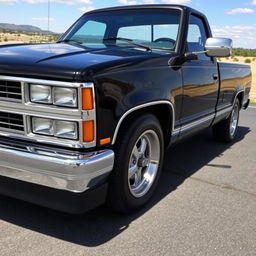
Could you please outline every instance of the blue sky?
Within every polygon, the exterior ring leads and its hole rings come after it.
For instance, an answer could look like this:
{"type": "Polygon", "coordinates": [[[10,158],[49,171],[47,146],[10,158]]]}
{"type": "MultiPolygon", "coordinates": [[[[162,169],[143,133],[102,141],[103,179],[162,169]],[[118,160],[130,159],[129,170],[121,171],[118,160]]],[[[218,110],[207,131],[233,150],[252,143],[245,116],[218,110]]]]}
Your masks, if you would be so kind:
{"type": "MultiPolygon", "coordinates": [[[[213,31],[214,36],[218,36],[229,37],[233,39],[235,47],[256,48],[256,0],[110,0],[106,1],[96,0],[50,0],[50,15],[51,19],[50,26],[50,30],[56,32],[63,32],[86,11],[99,8],[121,5],[152,3],[159,3],[184,4],[199,10],[205,14],[208,18],[213,31]]],[[[43,29],[47,29],[48,0],[0,0],[0,23],[26,24],[38,26],[43,29]]]]}

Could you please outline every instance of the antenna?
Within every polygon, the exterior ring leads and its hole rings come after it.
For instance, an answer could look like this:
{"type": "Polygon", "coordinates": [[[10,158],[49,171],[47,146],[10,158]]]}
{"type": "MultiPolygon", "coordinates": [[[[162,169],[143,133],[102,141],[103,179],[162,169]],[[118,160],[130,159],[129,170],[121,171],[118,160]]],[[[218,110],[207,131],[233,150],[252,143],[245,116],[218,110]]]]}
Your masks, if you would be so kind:
{"type": "Polygon", "coordinates": [[[49,33],[50,30],[50,0],[48,0],[48,26],[47,29],[49,33]]]}

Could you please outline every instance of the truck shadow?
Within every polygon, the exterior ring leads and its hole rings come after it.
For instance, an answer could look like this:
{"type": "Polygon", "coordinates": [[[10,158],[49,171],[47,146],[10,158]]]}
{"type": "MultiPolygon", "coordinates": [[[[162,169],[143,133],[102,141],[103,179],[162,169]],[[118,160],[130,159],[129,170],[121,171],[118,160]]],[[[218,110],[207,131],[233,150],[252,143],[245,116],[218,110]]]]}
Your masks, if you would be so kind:
{"type": "MultiPolygon", "coordinates": [[[[0,196],[0,219],[19,226],[28,229],[48,235],[58,239],[85,246],[92,247],[98,246],[107,242],[127,229],[132,222],[148,211],[156,204],[173,191],[177,189],[186,179],[206,165],[215,158],[220,156],[235,143],[237,143],[245,137],[251,130],[246,127],[240,127],[235,141],[231,144],[222,144],[214,142],[209,131],[199,135],[197,135],[174,146],[166,153],[163,170],[158,189],[149,205],[139,212],[129,215],[119,215],[111,212],[103,206],[84,214],[78,215],[71,215],[51,210],[13,199],[2,196],[0,196]]],[[[222,166],[215,166],[221,168],[230,168],[232,166],[224,165],[222,166]]]]}

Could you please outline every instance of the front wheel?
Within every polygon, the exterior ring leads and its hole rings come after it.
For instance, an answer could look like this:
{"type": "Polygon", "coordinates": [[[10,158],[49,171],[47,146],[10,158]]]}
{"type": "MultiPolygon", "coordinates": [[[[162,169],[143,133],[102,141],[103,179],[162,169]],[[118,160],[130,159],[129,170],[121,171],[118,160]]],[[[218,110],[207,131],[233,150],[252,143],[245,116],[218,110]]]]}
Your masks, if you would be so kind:
{"type": "Polygon", "coordinates": [[[227,119],[225,119],[213,126],[213,134],[216,140],[222,142],[227,143],[232,141],[235,137],[237,130],[239,120],[240,108],[240,103],[238,99],[237,98],[233,107],[232,111],[227,119]]]}
{"type": "Polygon", "coordinates": [[[118,137],[115,150],[115,164],[109,184],[108,202],[111,208],[117,211],[126,213],[140,208],[149,201],[157,185],[161,170],[163,160],[164,148],[164,141],[161,127],[157,118],[149,113],[138,118],[131,120],[130,125],[123,127],[118,137]]]}

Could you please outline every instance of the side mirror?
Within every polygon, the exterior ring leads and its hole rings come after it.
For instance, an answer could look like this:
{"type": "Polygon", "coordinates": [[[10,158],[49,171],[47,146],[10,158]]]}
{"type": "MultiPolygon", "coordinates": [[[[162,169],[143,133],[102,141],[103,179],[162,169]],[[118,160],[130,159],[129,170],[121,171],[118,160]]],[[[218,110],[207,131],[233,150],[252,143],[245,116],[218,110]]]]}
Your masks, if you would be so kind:
{"type": "Polygon", "coordinates": [[[227,38],[208,38],[206,41],[205,45],[205,49],[206,53],[209,57],[227,57],[231,56],[232,52],[232,40],[227,38]]]}

